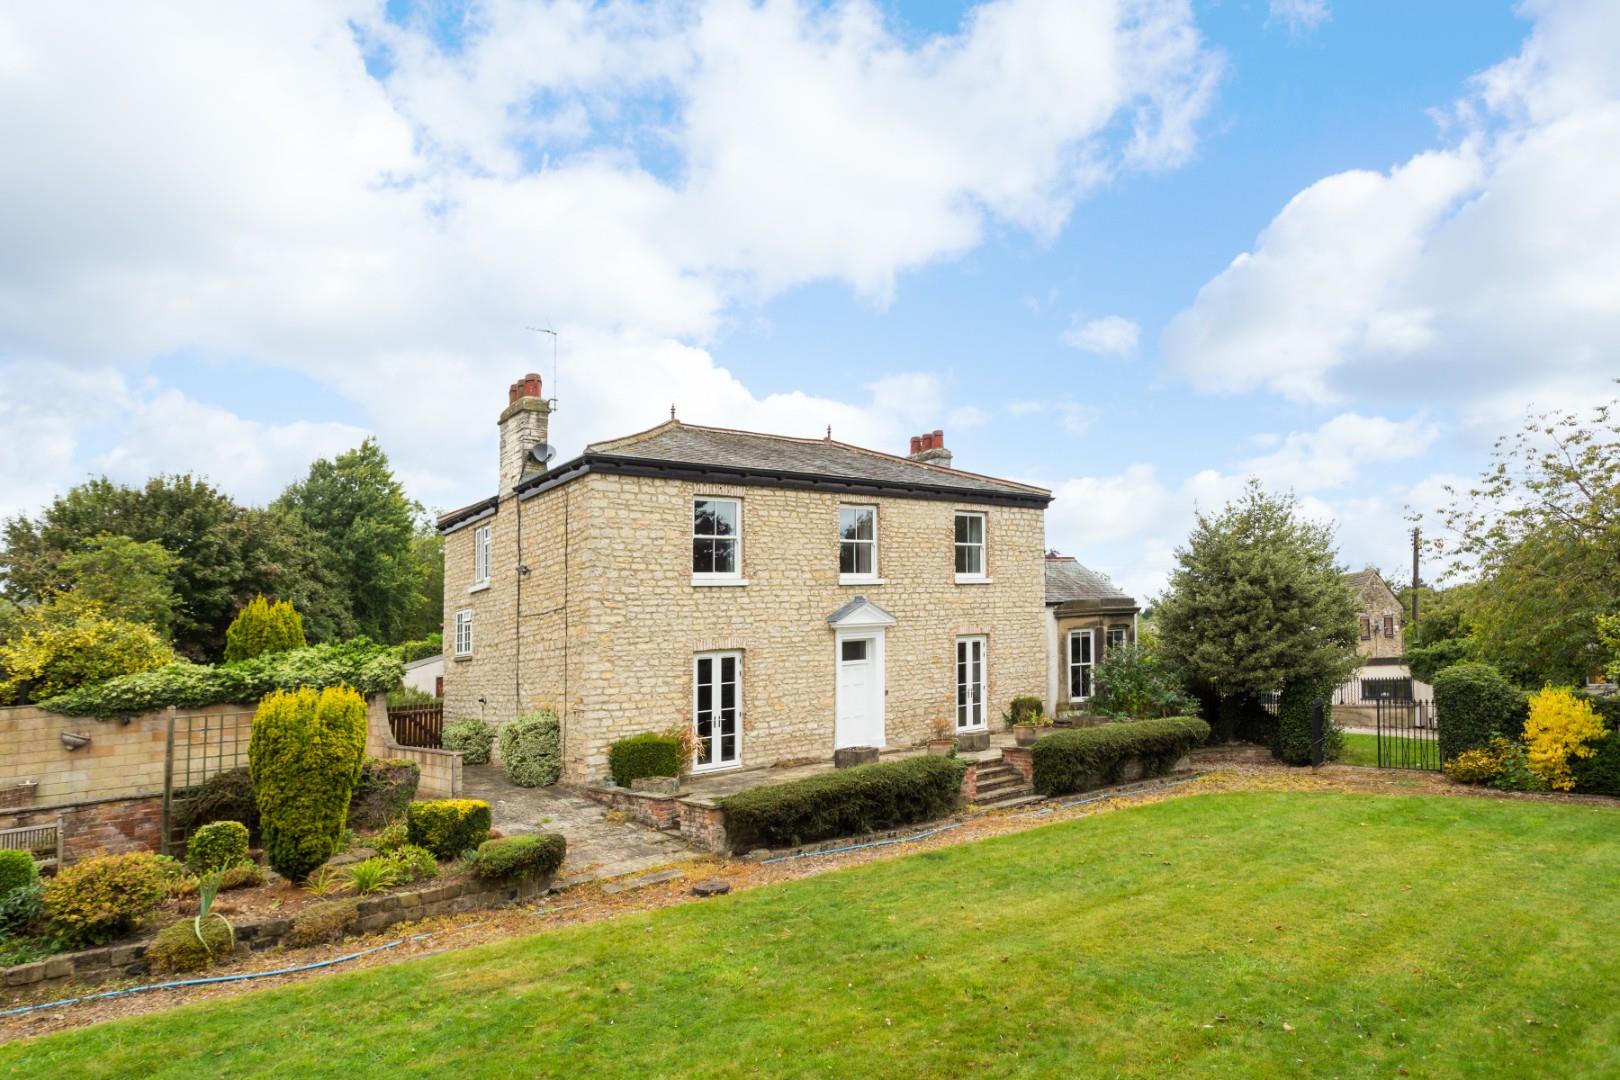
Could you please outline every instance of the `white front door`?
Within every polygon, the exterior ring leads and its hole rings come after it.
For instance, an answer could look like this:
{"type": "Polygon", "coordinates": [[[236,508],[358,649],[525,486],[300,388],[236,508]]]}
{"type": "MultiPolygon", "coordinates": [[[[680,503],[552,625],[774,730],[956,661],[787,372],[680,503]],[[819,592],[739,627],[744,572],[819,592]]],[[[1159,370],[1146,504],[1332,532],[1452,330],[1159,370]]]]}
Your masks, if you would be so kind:
{"type": "Polygon", "coordinates": [[[881,634],[865,636],[839,636],[835,644],[837,669],[835,746],[839,748],[855,746],[883,746],[885,737],[883,699],[883,639],[881,634]]]}

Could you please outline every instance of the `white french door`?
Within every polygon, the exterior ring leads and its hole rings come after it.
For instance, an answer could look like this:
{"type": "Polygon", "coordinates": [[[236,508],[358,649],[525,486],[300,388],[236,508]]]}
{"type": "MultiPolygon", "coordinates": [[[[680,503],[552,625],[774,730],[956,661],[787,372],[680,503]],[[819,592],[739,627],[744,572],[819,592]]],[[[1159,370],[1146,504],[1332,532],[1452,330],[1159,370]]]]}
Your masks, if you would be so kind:
{"type": "Polygon", "coordinates": [[[693,765],[694,771],[706,771],[740,765],[741,717],[741,652],[698,653],[694,658],[694,725],[699,744],[698,760],[693,765]]]}
{"type": "Polygon", "coordinates": [[[963,637],[956,641],[956,672],[957,694],[956,727],[960,732],[985,728],[985,661],[986,639],[982,637],[963,637]]]}

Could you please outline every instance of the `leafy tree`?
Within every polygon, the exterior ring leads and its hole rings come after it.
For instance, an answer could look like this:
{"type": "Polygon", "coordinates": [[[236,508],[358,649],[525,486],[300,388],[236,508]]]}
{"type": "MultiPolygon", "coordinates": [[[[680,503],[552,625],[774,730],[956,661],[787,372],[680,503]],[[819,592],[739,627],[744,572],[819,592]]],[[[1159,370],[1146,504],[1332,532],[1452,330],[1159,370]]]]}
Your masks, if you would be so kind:
{"type": "Polygon", "coordinates": [[[400,640],[413,640],[438,636],[443,627],[443,596],[444,574],[443,539],[431,518],[424,513],[418,516],[411,547],[411,554],[415,586],[411,607],[403,622],[400,640]]]}
{"type": "Polygon", "coordinates": [[[128,673],[146,671],[164,666],[174,659],[173,651],[153,628],[106,615],[97,604],[69,595],[7,615],[5,636],[0,642],[0,704],[29,703],[128,673]]]}
{"type": "Polygon", "coordinates": [[[304,647],[306,642],[301,618],[292,605],[284,600],[271,603],[261,594],[242,609],[228,628],[224,660],[230,663],[304,647]]]}
{"type": "Polygon", "coordinates": [[[1520,431],[1496,441],[1492,464],[1468,491],[1453,490],[1443,520],[1450,534],[1434,546],[1451,562],[1450,575],[1479,581],[1466,613],[1479,658],[1495,664],[1521,684],[1582,681],[1604,662],[1598,635],[1598,618],[1620,614],[1620,400],[1593,408],[1589,416],[1555,412],[1530,416],[1520,431]]]}
{"type": "Polygon", "coordinates": [[[99,606],[106,616],[149,626],[167,638],[180,602],[173,586],[180,560],[159,543],[104,533],[62,558],[58,568],[72,593],[99,606]]]}
{"type": "Polygon", "coordinates": [[[273,508],[291,517],[304,527],[319,548],[322,561],[330,570],[333,584],[347,597],[354,630],[364,635],[390,642],[403,640],[425,584],[413,547],[420,508],[406,496],[376,440],[368,438],[356,449],[313,463],[305,479],[289,486],[273,508]]]}
{"type": "Polygon", "coordinates": [[[1177,564],[1155,613],[1166,659],[1181,668],[1195,685],[1221,698],[1253,696],[1298,684],[1317,687],[1341,684],[1356,667],[1357,605],[1344,585],[1334,551],[1332,527],[1300,519],[1294,495],[1270,495],[1251,479],[1243,494],[1214,517],[1200,513],[1188,543],[1176,551],[1177,564]]]}

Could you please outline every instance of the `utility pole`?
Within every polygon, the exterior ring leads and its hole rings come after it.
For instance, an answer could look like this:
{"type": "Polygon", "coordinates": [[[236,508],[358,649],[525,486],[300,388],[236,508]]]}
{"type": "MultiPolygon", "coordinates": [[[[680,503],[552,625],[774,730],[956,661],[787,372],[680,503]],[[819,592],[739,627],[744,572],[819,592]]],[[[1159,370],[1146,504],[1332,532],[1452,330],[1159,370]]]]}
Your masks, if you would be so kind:
{"type": "Polygon", "coordinates": [[[1412,570],[1411,593],[1411,612],[1410,621],[1413,627],[1417,626],[1419,614],[1419,601],[1418,592],[1420,585],[1419,565],[1420,545],[1420,529],[1415,526],[1412,530],[1412,570]]]}

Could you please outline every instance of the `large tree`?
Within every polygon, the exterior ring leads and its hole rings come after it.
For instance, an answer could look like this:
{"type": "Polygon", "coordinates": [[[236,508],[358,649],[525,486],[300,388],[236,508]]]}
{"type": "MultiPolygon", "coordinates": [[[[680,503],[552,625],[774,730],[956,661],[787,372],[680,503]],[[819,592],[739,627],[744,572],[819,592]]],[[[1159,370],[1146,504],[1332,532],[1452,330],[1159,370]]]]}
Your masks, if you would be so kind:
{"type": "Polygon", "coordinates": [[[360,634],[395,643],[408,636],[413,613],[418,610],[425,582],[414,549],[421,508],[407,497],[376,440],[368,438],[357,448],[313,463],[306,478],[289,486],[272,509],[294,520],[312,536],[331,579],[347,598],[353,626],[360,634]]]}
{"type": "Polygon", "coordinates": [[[1620,401],[1594,407],[1589,414],[1548,413],[1531,416],[1520,431],[1496,441],[1491,465],[1470,489],[1450,491],[1452,499],[1443,516],[1449,534],[1435,540],[1452,576],[1476,580],[1465,614],[1471,640],[1480,658],[1495,664],[1523,685],[1578,682],[1604,665],[1605,651],[1599,642],[1599,619],[1620,613],[1620,401]]]}
{"type": "Polygon", "coordinates": [[[181,561],[156,541],[136,541],[126,536],[103,534],[88,541],[85,546],[62,557],[58,567],[70,593],[99,607],[107,616],[150,627],[167,639],[180,601],[173,584],[181,561]]]}
{"type": "Polygon", "coordinates": [[[1293,495],[1271,495],[1252,479],[1241,496],[1213,517],[1200,513],[1187,544],[1178,549],[1167,592],[1154,611],[1166,657],[1188,674],[1203,695],[1221,698],[1246,697],[1303,685],[1322,692],[1343,681],[1356,667],[1357,606],[1337,564],[1332,527],[1302,519],[1293,495]]]}

